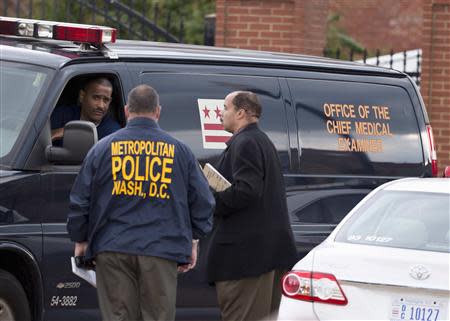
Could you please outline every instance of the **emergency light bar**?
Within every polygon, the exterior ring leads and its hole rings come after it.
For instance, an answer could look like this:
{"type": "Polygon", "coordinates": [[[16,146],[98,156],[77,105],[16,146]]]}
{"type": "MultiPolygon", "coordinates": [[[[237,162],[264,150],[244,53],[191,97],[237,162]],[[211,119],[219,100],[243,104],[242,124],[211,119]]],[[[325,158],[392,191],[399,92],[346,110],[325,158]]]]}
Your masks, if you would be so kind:
{"type": "Polygon", "coordinates": [[[4,17],[0,17],[0,34],[5,35],[52,39],[57,40],[62,40],[97,45],[101,45],[107,43],[114,43],[116,39],[117,29],[102,26],[66,23],[49,21],[36,20],[16,18],[4,17]]]}

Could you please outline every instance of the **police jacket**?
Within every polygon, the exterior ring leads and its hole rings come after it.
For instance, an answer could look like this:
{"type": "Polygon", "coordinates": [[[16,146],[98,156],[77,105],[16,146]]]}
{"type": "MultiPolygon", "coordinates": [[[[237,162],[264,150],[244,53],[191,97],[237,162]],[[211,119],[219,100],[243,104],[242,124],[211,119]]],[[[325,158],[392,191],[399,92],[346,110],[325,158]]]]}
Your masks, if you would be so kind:
{"type": "Polygon", "coordinates": [[[215,194],[216,203],[214,227],[208,252],[207,276],[210,283],[217,281],[234,280],[261,275],[275,269],[290,269],[297,260],[297,253],[288,215],[284,183],[280,163],[276,149],[266,134],[261,131],[256,124],[251,124],[235,134],[228,142],[227,147],[216,164],[218,171],[233,185],[224,191],[215,194]]]}
{"type": "Polygon", "coordinates": [[[211,229],[214,200],[207,183],[191,150],[182,143],[161,130],[155,121],[147,118],[134,118],[128,122],[126,127],[100,140],[89,152],[75,181],[70,196],[70,208],[67,227],[71,239],[76,242],[89,241],[86,256],[91,257],[100,252],[108,251],[159,257],[175,261],[181,264],[188,262],[191,255],[192,238],[203,238],[211,229]]]}

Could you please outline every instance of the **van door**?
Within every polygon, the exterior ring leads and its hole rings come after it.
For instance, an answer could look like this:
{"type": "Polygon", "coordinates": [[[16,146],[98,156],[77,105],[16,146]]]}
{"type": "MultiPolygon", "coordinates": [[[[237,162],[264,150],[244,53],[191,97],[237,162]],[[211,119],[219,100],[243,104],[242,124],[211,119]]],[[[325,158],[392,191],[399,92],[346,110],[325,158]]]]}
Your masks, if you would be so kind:
{"type": "Polygon", "coordinates": [[[291,92],[296,115],[300,148],[300,165],[296,174],[291,179],[288,201],[294,231],[305,253],[326,238],[336,225],[359,200],[372,189],[388,180],[408,176],[422,176],[424,168],[419,126],[411,100],[406,90],[397,84],[403,83],[401,79],[378,79],[369,84],[370,76],[360,77],[358,81],[348,75],[340,75],[327,79],[286,79],[291,92]]]}
{"type": "MultiPolygon", "coordinates": [[[[44,282],[44,306],[47,320],[80,320],[82,315],[91,320],[101,320],[100,313],[98,307],[96,289],[72,273],[70,258],[74,255],[74,243],[69,239],[66,226],[70,192],[81,165],[66,165],[55,163],[42,166],[41,176],[44,199],[43,205],[40,210],[43,214],[42,228],[43,232],[43,256],[42,271],[44,282]]],[[[79,91],[87,79],[92,77],[105,76],[109,78],[113,85],[112,101],[108,112],[122,127],[125,123],[123,107],[125,103],[122,83],[128,82],[127,73],[122,73],[122,68],[119,64],[115,65],[108,64],[94,65],[73,65],[64,70],[66,78],[60,77],[59,81],[65,84],[58,83],[60,93],[58,101],[53,102],[53,107],[64,106],[76,106],[79,91]]],[[[47,123],[44,129],[50,136],[50,122],[47,118],[47,123]]],[[[45,151],[40,151],[43,155],[45,151]]]]}
{"type": "MultiPolygon", "coordinates": [[[[223,130],[220,123],[220,118],[225,96],[232,91],[247,90],[255,92],[260,98],[263,108],[260,126],[269,136],[278,150],[284,171],[289,171],[288,139],[285,113],[278,78],[238,75],[200,74],[193,71],[184,73],[167,72],[163,73],[150,72],[141,74],[140,81],[155,88],[159,94],[162,107],[160,122],[161,127],[190,147],[202,165],[207,161],[213,165],[225,146],[225,142],[231,135],[223,130]]],[[[200,243],[200,251],[199,264],[194,270],[179,277],[179,283],[177,301],[177,317],[194,316],[198,319],[216,319],[220,317],[217,306],[216,295],[213,287],[208,286],[206,282],[205,255],[208,241],[203,239],[200,243]]]]}

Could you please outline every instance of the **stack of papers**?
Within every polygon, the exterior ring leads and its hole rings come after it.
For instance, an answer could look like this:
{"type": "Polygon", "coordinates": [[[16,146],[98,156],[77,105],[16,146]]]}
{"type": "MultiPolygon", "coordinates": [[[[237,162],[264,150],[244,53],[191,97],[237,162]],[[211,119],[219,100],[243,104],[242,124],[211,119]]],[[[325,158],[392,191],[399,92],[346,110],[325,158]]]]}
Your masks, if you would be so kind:
{"type": "Polygon", "coordinates": [[[93,286],[96,287],[96,272],[93,270],[89,270],[82,268],[80,268],[76,265],[74,257],[71,257],[72,272],[86,281],[93,286]]]}
{"type": "Polygon", "coordinates": [[[206,163],[202,170],[209,184],[215,191],[220,192],[226,189],[231,186],[231,183],[220,174],[211,164],[207,163],[206,163]]]}

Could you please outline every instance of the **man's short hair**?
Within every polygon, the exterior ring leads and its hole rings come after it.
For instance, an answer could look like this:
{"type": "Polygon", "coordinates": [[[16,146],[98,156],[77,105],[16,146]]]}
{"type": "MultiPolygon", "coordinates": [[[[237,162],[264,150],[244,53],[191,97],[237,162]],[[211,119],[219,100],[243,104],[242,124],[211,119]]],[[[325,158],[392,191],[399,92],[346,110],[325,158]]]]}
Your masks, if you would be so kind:
{"type": "Polygon", "coordinates": [[[232,101],[233,105],[235,106],[237,110],[239,109],[243,109],[252,116],[259,118],[260,118],[262,111],[262,107],[259,100],[258,96],[254,93],[249,91],[239,91],[234,97],[232,101]]]}
{"type": "Polygon", "coordinates": [[[156,111],[156,109],[159,105],[159,98],[158,94],[155,89],[147,85],[139,85],[131,90],[128,96],[128,102],[127,104],[129,112],[136,113],[151,113],[156,111]]]}
{"type": "Polygon", "coordinates": [[[95,78],[91,78],[84,83],[82,87],[83,90],[86,91],[88,87],[92,85],[92,84],[96,84],[111,88],[112,90],[113,86],[111,82],[108,78],[104,77],[97,77],[95,78]]]}

